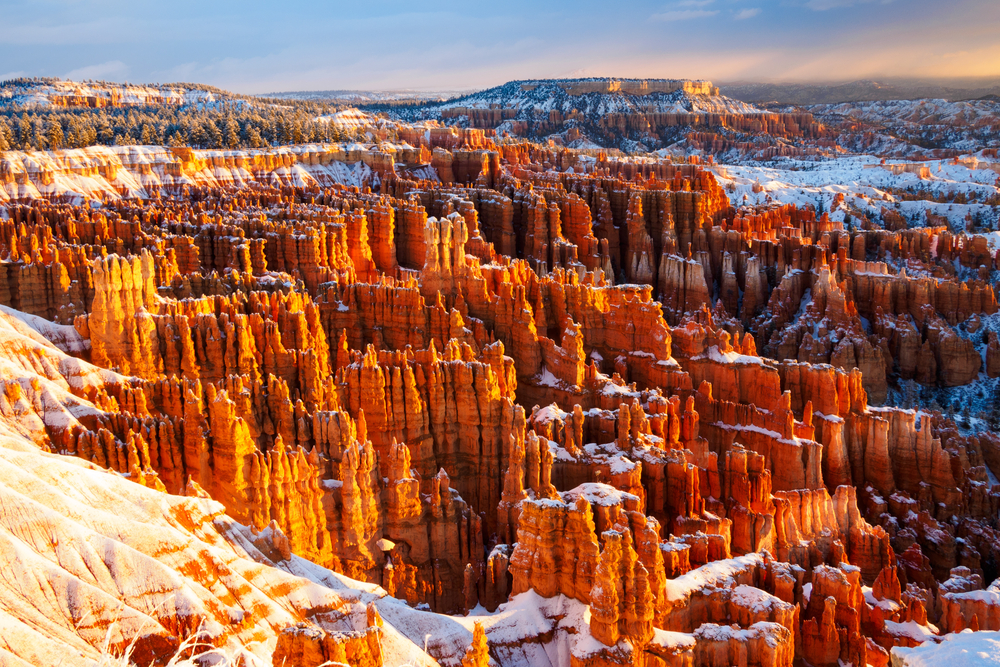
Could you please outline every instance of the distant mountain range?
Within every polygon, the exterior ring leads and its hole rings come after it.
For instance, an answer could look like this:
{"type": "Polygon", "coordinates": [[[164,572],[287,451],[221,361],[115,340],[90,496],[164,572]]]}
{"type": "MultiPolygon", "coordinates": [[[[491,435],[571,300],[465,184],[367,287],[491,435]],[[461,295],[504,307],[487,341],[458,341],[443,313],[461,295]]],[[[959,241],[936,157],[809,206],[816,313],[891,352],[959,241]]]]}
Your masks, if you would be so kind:
{"type": "Polygon", "coordinates": [[[420,91],[414,90],[388,90],[384,91],[354,90],[340,90],[294,91],[267,93],[259,96],[272,99],[285,99],[307,101],[326,101],[347,102],[355,104],[364,104],[410,100],[417,101],[441,101],[467,94],[474,92],[468,89],[460,90],[420,91]]]}
{"type": "MultiPolygon", "coordinates": [[[[957,78],[953,79],[895,79],[824,83],[790,83],[730,82],[719,84],[717,93],[730,99],[755,104],[808,105],[860,101],[876,101],[921,99],[970,100],[1000,96],[1000,78],[957,78]]],[[[625,89],[618,91],[624,95],[634,95],[635,91],[629,89],[629,83],[655,82],[675,81],[666,79],[624,79],[591,78],[541,80],[534,82],[516,81],[485,90],[456,89],[424,90],[348,90],[288,91],[263,94],[259,97],[296,100],[335,101],[363,105],[399,102],[456,102],[460,99],[466,106],[476,106],[475,102],[482,100],[496,101],[497,97],[510,98],[521,92],[520,87],[526,84],[542,84],[543,92],[547,92],[554,86],[561,85],[563,89],[556,96],[565,97],[567,85],[613,81],[625,83],[625,89]]]]}
{"type": "Polygon", "coordinates": [[[759,104],[769,103],[803,105],[841,103],[839,102],[923,99],[969,100],[1000,94],[1000,79],[907,80],[894,80],[881,81],[864,80],[842,83],[819,84],[815,83],[765,83],[743,82],[725,83],[718,85],[722,94],[742,101],[759,104]]]}

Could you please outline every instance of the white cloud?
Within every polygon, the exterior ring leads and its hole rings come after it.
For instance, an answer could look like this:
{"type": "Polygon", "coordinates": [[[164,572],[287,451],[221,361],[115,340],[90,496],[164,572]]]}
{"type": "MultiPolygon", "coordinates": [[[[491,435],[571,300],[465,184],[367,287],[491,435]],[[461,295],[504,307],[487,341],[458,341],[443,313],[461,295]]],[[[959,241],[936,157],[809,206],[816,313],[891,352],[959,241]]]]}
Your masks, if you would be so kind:
{"type": "Polygon", "coordinates": [[[681,21],[706,17],[718,14],[718,10],[690,9],[682,9],[678,10],[672,10],[652,15],[651,20],[668,22],[681,21]]]}
{"type": "Polygon", "coordinates": [[[121,79],[128,75],[129,68],[121,60],[115,60],[99,64],[90,65],[75,69],[65,74],[64,78],[74,81],[86,79],[121,79]]]}
{"type": "Polygon", "coordinates": [[[735,20],[745,20],[751,18],[760,14],[761,10],[760,8],[748,8],[740,11],[735,14],[734,17],[735,20]]]}

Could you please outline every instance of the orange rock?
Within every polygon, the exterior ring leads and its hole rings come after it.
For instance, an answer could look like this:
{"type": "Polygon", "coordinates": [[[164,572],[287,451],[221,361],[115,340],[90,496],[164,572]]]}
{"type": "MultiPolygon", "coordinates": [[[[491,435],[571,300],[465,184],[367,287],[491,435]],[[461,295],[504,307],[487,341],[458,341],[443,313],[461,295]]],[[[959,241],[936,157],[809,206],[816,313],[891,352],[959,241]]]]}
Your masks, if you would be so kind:
{"type": "Polygon", "coordinates": [[[462,659],[461,663],[462,667],[487,667],[490,661],[490,657],[488,651],[488,644],[485,633],[480,623],[476,622],[474,626],[473,638],[472,643],[462,659]]]}

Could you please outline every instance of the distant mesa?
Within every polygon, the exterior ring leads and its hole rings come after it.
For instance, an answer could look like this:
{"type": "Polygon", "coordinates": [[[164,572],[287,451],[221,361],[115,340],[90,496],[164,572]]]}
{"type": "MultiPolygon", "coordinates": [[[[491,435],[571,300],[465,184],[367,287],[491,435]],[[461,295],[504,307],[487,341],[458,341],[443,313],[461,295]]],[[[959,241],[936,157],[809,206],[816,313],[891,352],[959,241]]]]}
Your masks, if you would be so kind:
{"type": "Polygon", "coordinates": [[[605,94],[619,93],[640,96],[656,93],[672,93],[679,91],[694,95],[718,95],[720,90],[709,81],[657,79],[588,78],[584,79],[545,80],[521,82],[521,89],[527,91],[534,90],[544,83],[554,83],[572,96],[590,93],[605,94]]]}

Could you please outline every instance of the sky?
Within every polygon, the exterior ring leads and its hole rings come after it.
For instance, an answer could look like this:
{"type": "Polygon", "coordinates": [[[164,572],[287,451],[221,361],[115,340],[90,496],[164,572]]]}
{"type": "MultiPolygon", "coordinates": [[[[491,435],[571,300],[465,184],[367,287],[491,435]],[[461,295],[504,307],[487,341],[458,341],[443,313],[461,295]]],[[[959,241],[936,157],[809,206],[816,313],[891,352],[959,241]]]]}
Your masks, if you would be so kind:
{"type": "Polygon", "coordinates": [[[591,76],[709,79],[715,81],[817,82],[898,77],[1000,77],[1000,0],[674,0],[666,2],[504,0],[427,2],[384,0],[305,2],[298,0],[172,0],[165,2],[106,0],[0,0],[0,80],[22,76],[48,76],[133,82],[200,82],[247,94],[284,91],[345,89],[450,91],[487,88],[513,79],[591,76]]]}

